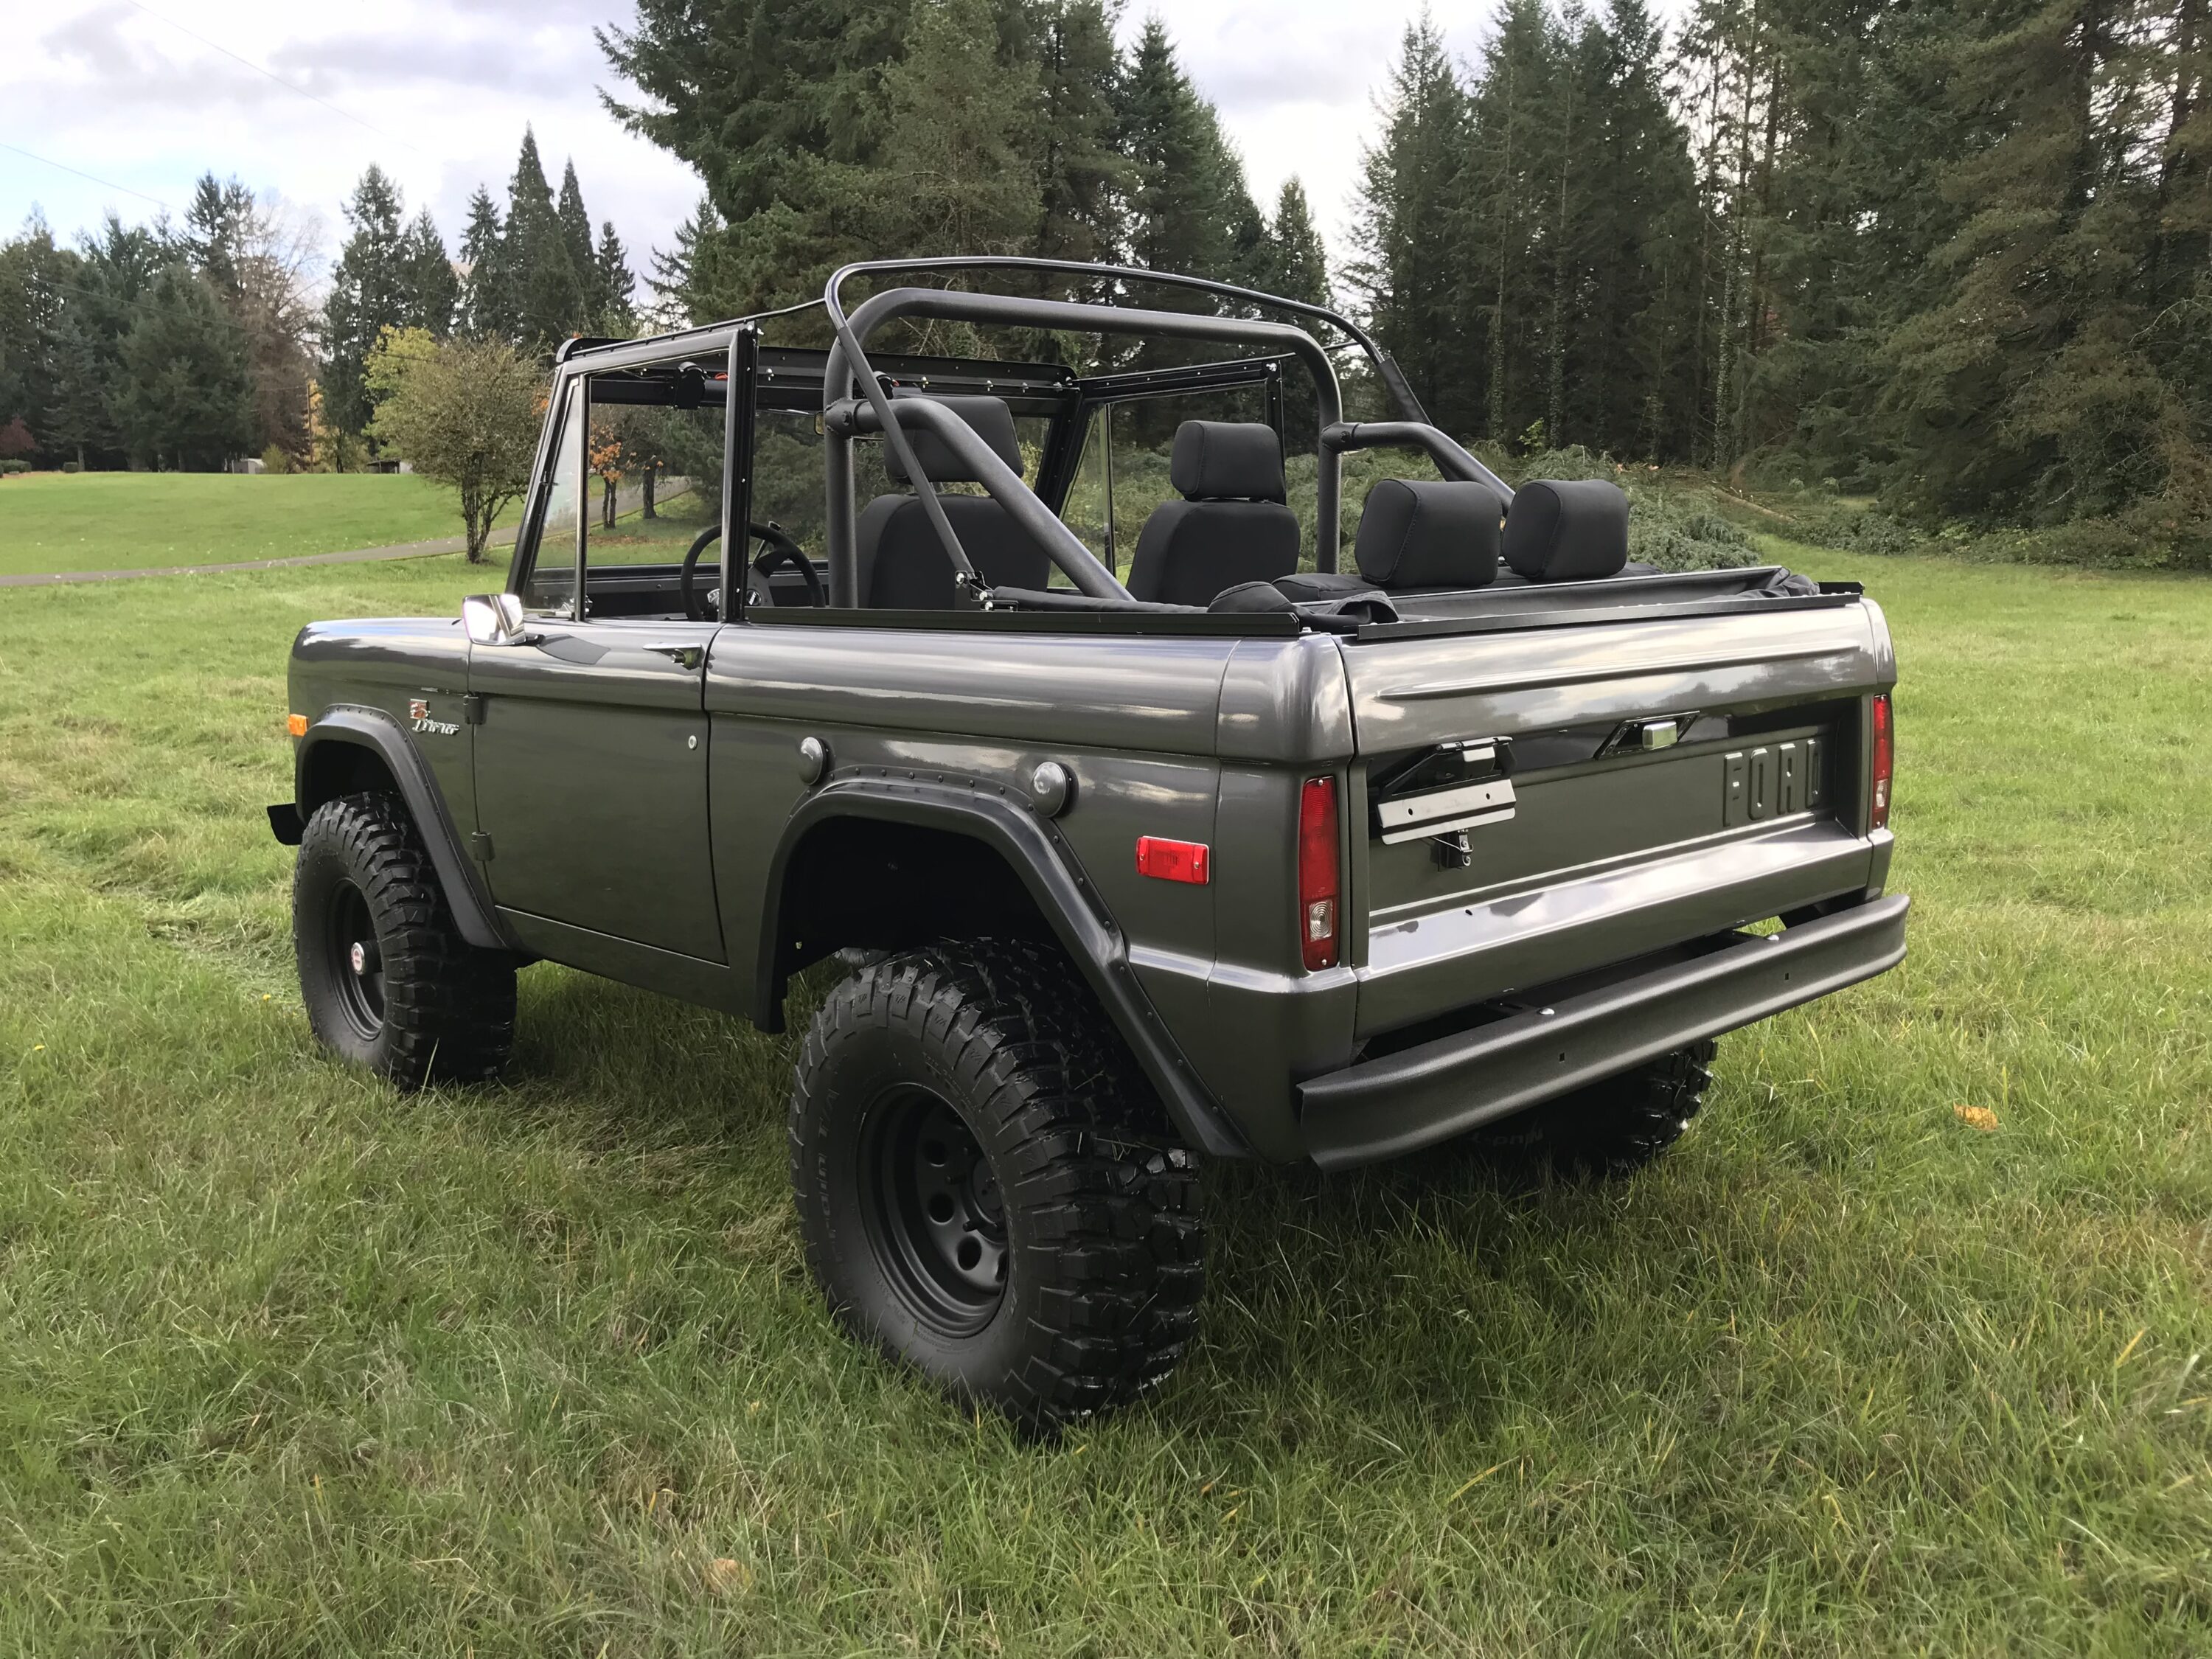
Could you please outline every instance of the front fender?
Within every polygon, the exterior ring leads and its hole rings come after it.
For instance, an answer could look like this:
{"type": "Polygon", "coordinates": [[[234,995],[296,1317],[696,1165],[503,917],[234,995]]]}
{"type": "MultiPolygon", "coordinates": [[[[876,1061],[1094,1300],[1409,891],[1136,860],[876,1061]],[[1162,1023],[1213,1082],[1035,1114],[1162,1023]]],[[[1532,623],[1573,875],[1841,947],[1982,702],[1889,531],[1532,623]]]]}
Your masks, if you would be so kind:
{"type": "Polygon", "coordinates": [[[1249,1158],[1251,1148],[1193,1071],[1138,980],[1129,961],[1127,942],[1060,836],[1019,796],[989,782],[872,773],[834,778],[805,799],[786,824],[769,865],[763,904],[756,977],[756,1023],[770,1030],[780,1026],[781,909],[790,861],[811,830],[833,819],[854,817],[963,833],[994,848],[1020,879],[1142,1066],[1179,1131],[1197,1148],[1212,1156],[1249,1158]]]}
{"type": "Polygon", "coordinates": [[[374,751],[395,781],[428,852],[459,931],[467,942],[478,947],[520,952],[522,947],[506,933],[469,858],[429,769],[394,718],[380,708],[342,703],[325,709],[300,739],[295,750],[295,808],[302,824],[323,802],[311,786],[315,755],[327,745],[343,743],[374,751]]]}

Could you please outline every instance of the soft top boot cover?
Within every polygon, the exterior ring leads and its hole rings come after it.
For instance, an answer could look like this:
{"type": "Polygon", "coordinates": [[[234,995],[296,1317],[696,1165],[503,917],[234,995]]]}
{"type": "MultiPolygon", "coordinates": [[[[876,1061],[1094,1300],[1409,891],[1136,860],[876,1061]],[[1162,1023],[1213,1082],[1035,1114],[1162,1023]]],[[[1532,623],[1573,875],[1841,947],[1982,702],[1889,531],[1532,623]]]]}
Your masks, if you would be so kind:
{"type": "Polygon", "coordinates": [[[1370,582],[1392,589],[1429,587],[1468,588],[1487,585],[1496,578],[1500,553],[1503,502],[1489,487],[1479,482],[1383,479],[1372,487],[1363,510],[1354,550],[1359,573],[1370,582]]]}
{"type": "Polygon", "coordinates": [[[1620,487],[1602,480],[1535,481],[1520,486],[1505,516],[1503,556],[1512,571],[1534,582],[1607,578],[1620,574],[1627,562],[1628,500],[1620,487]]]}

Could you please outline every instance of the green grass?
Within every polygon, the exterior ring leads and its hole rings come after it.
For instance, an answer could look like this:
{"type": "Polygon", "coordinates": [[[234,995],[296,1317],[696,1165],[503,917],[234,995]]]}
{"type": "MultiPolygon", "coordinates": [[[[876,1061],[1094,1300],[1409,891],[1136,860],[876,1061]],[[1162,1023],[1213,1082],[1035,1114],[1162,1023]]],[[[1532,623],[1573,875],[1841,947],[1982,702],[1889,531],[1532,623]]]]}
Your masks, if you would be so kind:
{"type": "Polygon", "coordinates": [[[96,472],[67,475],[49,472],[0,480],[0,574],[143,568],[276,558],[456,537],[464,531],[453,491],[412,475],[307,474],[246,476],[222,474],[96,472]]]}
{"type": "Polygon", "coordinates": [[[1626,1186],[1528,1183],[1455,1157],[1340,1177],[1217,1167],[1206,1182],[1215,1225],[1202,1346],[1157,1401],[1054,1447],[1027,1444],[840,1340],[810,1293],[789,1214],[781,1123],[790,1040],[546,965],[527,971],[514,1085],[403,1098],[319,1057],[300,1016],[289,963],[285,854],[258,815],[287,789],[282,670],[290,634],[307,617],[451,608],[474,580],[453,560],[0,594],[0,1651],[46,1654],[2205,1654],[2212,1641],[2212,585],[1786,551],[1817,574],[1875,583],[1900,641],[1899,884],[1916,894],[1912,957],[1883,980],[1726,1040],[1710,1109],[1663,1164],[1626,1186]]]}

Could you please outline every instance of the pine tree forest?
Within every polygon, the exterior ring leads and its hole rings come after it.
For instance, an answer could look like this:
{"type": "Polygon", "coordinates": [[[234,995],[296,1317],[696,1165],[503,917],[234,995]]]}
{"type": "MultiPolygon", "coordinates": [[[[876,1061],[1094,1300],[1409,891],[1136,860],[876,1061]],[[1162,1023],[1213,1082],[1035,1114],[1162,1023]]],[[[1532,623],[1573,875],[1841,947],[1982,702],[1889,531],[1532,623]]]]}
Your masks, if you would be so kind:
{"type": "Polygon", "coordinates": [[[107,226],[69,250],[36,227],[0,247],[0,426],[19,416],[46,454],[188,465],[222,450],[305,441],[297,386],[312,372],[325,424],[356,431],[366,412],[361,357],[383,326],[458,330],[532,343],[803,305],[844,260],[921,251],[1024,253],[1202,273],[1341,307],[1371,326],[1439,425],[1510,456],[1579,448],[1626,465],[1696,468],[1735,486],[1833,490],[1922,525],[2055,526],[2203,551],[2212,533],[2212,0],[1698,0],[1662,20],[1644,0],[1498,0],[1463,53],[1426,17],[1405,31],[1363,126],[1355,198],[1314,203],[1296,178],[1261,199],[1218,114],[1178,58],[1170,15],[1125,31],[1113,0],[640,0],[630,26],[602,30],[613,114],[698,173],[702,199],[652,257],[641,318],[620,240],[587,214],[573,167],[554,185],[529,137],[501,196],[479,188],[452,253],[375,168],[360,181],[307,356],[278,348],[298,294],[264,281],[272,227],[210,178],[184,233],[107,226]],[[205,365],[193,383],[100,397],[133,352],[205,365]],[[1342,225],[1346,257],[1332,270],[1321,225],[1342,225]]]}

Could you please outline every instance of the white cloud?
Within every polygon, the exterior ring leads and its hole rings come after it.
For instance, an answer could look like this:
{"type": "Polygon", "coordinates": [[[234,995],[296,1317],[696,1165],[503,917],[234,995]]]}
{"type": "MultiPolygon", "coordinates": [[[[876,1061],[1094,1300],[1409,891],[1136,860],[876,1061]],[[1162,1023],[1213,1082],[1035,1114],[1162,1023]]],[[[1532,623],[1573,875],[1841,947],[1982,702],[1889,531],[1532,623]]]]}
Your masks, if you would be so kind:
{"type": "MultiPolygon", "coordinates": [[[[282,0],[65,0],[18,21],[0,70],[0,139],[61,167],[0,149],[0,228],[12,228],[37,207],[65,240],[113,209],[134,222],[157,211],[143,196],[182,209],[197,176],[208,171],[278,193],[341,231],[340,204],[372,161],[399,179],[410,209],[428,205],[451,242],[457,240],[471,191],[481,181],[502,198],[524,125],[533,125],[554,183],[571,156],[594,217],[613,219],[640,272],[698,198],[698,181],[687,167],[622,128],[599,101],[601,87],[619,90],[592,30],[629,21],[629,0],[328,0],[307,8],[282,0]]],[[[1372,102],[1421,0],[1177,0],[1160,7],[1187,72],[1217,105],[1263,206],[1291,173],[1302,178],[1324,231],[1341,250],[1363,138],[1372,130],[1372,102]]],[[[1431,9],[1454,52],[1472,56],[1487,27],[1489,1],[1437,0],[1431,9]]],[[[1121,32],[1133,39],[1147,14],[1132,8],[1121,32]]]]}

